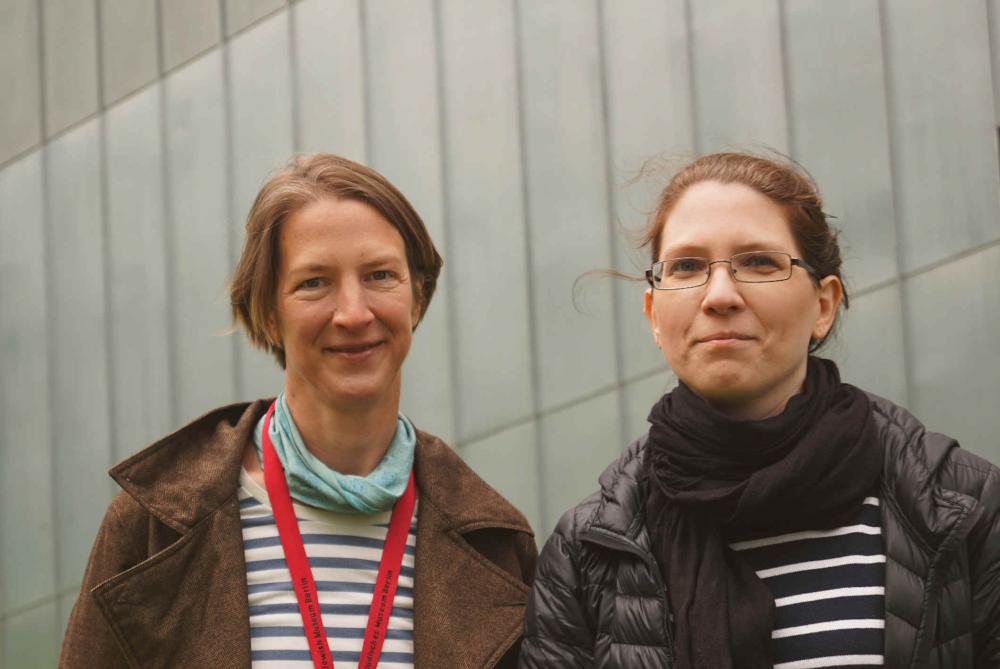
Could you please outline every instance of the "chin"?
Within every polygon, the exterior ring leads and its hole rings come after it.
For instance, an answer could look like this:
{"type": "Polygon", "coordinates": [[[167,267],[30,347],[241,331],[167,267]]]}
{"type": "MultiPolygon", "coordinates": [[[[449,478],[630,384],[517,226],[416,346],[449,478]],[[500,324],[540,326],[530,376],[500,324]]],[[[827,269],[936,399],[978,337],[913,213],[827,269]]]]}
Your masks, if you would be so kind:
{"type": "Polygon", "coordinates": [[[682,379],[691,389],[713,404],[722,404],[741,403],[752,397],[760,390],[754,386],[754,373],[744,365],[727,362],[703,366],[689,379],[682,379]]]}

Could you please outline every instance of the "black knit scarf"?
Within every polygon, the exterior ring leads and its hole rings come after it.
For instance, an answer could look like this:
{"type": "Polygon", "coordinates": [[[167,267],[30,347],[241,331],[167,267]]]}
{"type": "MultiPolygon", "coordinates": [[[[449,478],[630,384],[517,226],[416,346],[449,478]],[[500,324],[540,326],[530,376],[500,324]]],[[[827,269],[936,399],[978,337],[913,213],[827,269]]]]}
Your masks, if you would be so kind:
{"type": "Polygon", "coordinates": [[[769,590],[738,554],[728,548],[726,538],[769,535],[844,525],[857,511],[883,471],[883,448],[875,432],[869,400],[860,389],[840,382],[838,370],[832,361],[810,357],[804,391],[790,399],[782,414],[759,421],[737,421],[717,411],[682,383],[654,406],[649,417],[651,425],[644,463],[648,487],[646,522],[665,581],[675,624],[675,659],[678,669],[752,669],[772,667],[771,638],[774,622],[774,600],[769,590]]]}

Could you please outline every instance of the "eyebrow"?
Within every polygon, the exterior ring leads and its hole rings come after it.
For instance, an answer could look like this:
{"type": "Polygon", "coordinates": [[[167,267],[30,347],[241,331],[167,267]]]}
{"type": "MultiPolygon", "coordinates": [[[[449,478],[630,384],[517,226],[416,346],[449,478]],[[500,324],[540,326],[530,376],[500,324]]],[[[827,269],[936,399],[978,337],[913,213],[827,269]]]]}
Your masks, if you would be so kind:
{"type": "MultiPolygon", "coordinates": [[[[785,250],[781,249],[783,245],[769,242],[753,241],[735,245],[732,249],[732,255],[750,251],[777,251],[790,254],[794,256],[798,253],[793,249],[785,250]]],[[[674,250],[670,250],[665,254],[660,255],[665,258],[688,257],[706,257],[707,252],[705,246],[698,244],[682,244],[674,250]]]]}
{"type": "Polygon", "coordinates": [[[381,254],[383,255],[378,255],[361,264],[361,267],[368,268],[379,265],[406,264],[407,262],[406,258],[400,258],[394,254],[381,254]]]}
{"type": "MultiPolygon", "coordinates": [[[[374,257],[360,264],[361,269],[369,269],[381,265],[406,264],[406,259],[401,259],[394,255],[388,254],[383,254],[374,257]]],[[[316,273],[323,273],[330,270],[330,265],[317,262],[310,262],[300,265],[289,268],[289,273],[293,274],[316,273]]]]}

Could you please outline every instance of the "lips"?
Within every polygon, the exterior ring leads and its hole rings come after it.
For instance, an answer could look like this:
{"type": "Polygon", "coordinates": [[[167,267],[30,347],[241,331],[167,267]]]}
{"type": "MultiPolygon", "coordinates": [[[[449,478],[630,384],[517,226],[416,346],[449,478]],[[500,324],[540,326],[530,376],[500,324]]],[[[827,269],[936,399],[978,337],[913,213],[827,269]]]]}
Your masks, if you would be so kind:
{"type": "Polygon", "coordinates": [[[724,331],[711,334],[702,338],[698,339],[698,343],[706,343],[716,341],[738,341],[753,340],[752,336],[736,332],[724,331]]]}
{"type": "Polygon", "coordinates": [[[327,347],[325,350],[334,353],[350,355],[356,355],[365,353],[381,345],[383,341],[375,341],[373,342],[363,342],[339,345],[327,347]]]}

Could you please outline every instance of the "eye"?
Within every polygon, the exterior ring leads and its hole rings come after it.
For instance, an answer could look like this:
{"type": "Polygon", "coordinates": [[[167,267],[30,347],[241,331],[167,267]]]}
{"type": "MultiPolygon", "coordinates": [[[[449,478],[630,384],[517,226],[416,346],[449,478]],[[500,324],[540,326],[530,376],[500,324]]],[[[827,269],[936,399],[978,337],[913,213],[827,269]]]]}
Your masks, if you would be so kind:
{"type": "Polygon", "coordinates": [[[772,256],[765,254],[752,254],[747,256],[746,256],[741,264],[747,267],[766,268],[778,266],[775,260],[772,256]]]}
{"type": "Polygon", "coordinates": [[[299,285],[299,289],[313,289],[320,288],[323,284],[322,279],[317,277],[313,277],[303,281],[299,285]]]}
{"type": "Polygon", "coordinates": [[[695,258],[678,258],[668,262],[665,268],[670,275],[685,274],[689,274],[704,271],[705,265],[705,261],[700,258],[695,258]]]}
{"type": "Polygon", "coordinates": [[[401,282],[399,273],[390,269],[380,269],[371,271],[368,275],[367,280],[381,288],[389,288],[394,287],[401,282]]]}

